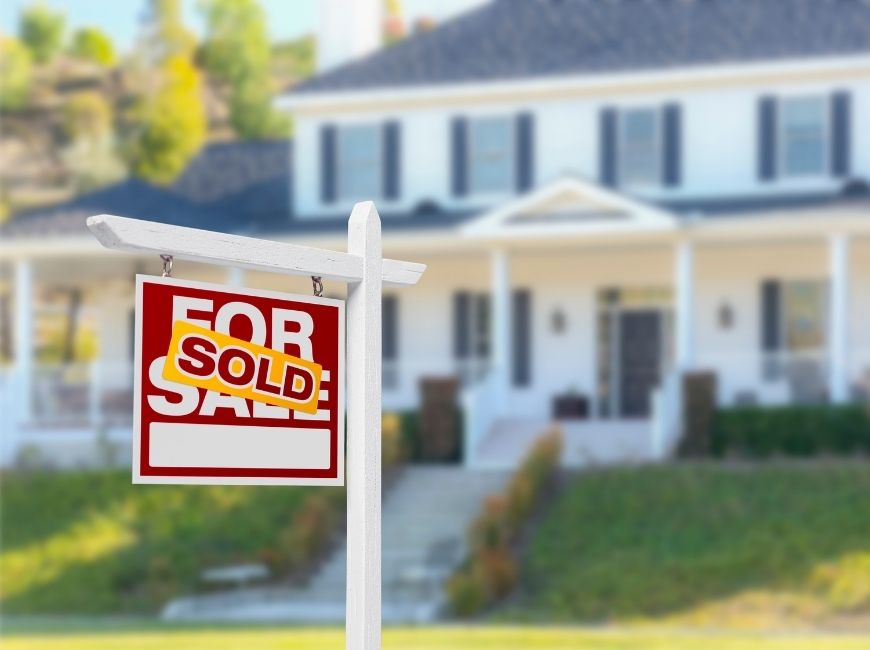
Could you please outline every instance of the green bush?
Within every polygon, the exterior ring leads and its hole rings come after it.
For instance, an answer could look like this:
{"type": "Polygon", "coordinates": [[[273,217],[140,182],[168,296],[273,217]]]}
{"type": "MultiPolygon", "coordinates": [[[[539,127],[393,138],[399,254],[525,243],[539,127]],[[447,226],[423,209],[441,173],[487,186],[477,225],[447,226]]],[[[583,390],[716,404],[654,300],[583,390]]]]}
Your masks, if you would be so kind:
{"type": "Polygon", "coordinates": [[[786,456],[807,457],[822,454],[849,455],[870,453],[870,409],[858,405],[836,406],[748,407],[722,409],[716,414],[711,452],[717,456],[738,456],[756,458],[765,458],[773,456],[786,456]]]}
{"type": "MultiPolygon", "coordinates": [[[[408,460],[412,462],[431,462],[436,459],[429,458],[425,452],[425,448],[421,441],[419,412],[415,410],[410,410],[398,413],[401,420],[401,429],[408,460]]],[[[456,430],[461,433],[455,437],[458,442],[462,441],[463,421],[463,414],[461,409],[456,409],[454,419],[456,430]]],[[[462,462],[461,444],[457,444],[447,460],[451,462],[462,462]]]]}

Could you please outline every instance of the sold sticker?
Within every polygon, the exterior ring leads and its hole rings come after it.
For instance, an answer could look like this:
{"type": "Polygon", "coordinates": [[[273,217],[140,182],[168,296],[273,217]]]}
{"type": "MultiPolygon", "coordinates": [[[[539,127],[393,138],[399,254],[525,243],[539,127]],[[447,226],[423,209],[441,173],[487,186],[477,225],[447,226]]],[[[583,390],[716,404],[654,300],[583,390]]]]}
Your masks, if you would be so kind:
{"type": "Polygon", "coordinates": [[[320,381],[322,368],[319,364],[186,322],[177,320],[173,325],[172,336],[162,377],[167,380],[273,405],[313,414],[317,412],[320,381]]]}

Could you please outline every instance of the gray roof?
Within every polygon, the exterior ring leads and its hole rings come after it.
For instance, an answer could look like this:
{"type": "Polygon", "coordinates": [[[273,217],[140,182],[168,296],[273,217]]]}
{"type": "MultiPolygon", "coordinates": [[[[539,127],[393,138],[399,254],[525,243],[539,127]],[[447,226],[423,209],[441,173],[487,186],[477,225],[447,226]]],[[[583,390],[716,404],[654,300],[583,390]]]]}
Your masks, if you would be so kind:
{"type": "Polygon", "coordinates": [[[287,90],[295,94],[516,79],[551,76],[651,70],[730,63],[800,59],[870,52],[870,0],[495,0],[443,24],[430,32],[416,35],[372,55],[311,78],[287,90]]]}

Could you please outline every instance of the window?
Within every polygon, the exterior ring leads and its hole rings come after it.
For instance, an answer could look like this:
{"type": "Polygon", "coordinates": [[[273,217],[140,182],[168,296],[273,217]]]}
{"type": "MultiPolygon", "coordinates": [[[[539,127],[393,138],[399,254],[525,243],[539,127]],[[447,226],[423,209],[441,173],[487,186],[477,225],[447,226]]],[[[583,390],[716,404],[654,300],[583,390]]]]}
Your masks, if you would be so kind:
{"type": "Polygon", "coordinates": [[[472,383],[483,377],[488,368],[491,344],[490,335],[491,308],[489,294],[464,291],[454,293],[454,355],[459,376],[464,384],[472,383]]]}
{"type": "Polygon", "coordinates": [[[805,280],[785,282],[770,280],[762,284],[762,324],[763,374],[769,381],[802,373],[807,376],[819,373],[825,350],[827,326],[827,287],[823,281],[805,280]]]}
{"type": "Polygon", "coordinates": [[[625,110],[620,114],[619,135],[619,180],[621,185],[630,187],[656,185],[660,182],[661,141],[659,111],[651,108],[625,110]]]}
{"type": "Polygon", "coordinates": [[[827,168],[826,157],[828,100],[824,97],[801,97],[782,100],[780,104],[781,130],[781,164],[785,176],[819,175],[824,173],[827,168]]]}
{"type": "Polygon", "coordinates": [[[338,130],[337,164],[338,180],[338,193],[340,198],[349,200],[360,199],[368,199],[381,196],[382,182],[381,161],[382,153],[381,149],[382,139],[381,128],[376,125],[341,126],[338,130]]]}
{"type": "Polygon", "coordinates": [[[470,188],[473,193],[501,193],[514,191],[514,121],[507,117],[473,119],[469,121],[468,164],[470,176],[470,188]]]}
{"type": "Polygon", "coordinates": [[[818,281],[799,281],[782,283],[782,337],[784,349],[791,352],[809,352],[822,350],[825,345],[825,334],[826,298],[825,285],[818,281]]]}

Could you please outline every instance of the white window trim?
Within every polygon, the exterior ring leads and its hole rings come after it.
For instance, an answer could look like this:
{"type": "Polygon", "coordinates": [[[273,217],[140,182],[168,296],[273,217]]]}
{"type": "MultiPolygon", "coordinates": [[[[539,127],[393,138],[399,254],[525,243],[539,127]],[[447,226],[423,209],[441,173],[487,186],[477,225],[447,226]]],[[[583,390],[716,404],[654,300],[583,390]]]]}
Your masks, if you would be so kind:
{"type": "Polygon", "coordinates": [[[823,179],[829,179],[831,130],[831,115],[830,96],[823,93],[805,93],[803,94],[789,94],[778,97],[776,103],[776,150],[777,176],[785,180],[796,179],[804,180],[823,179]],[[792,101],[808,100],[809,99],[821,101],[823,106],[822,117],[822,163],[820,172],[800,173],[789,172],[787,168],[785,126],[784,112],[786,103],[792,101]]]}
{"type": "Polygon", "coordinates": [[[637,190],[659,189],[662,185],[663,171],[664,141],[663,108],[659,106],[644,105],[632,106],[623,106],[617,110],[617,119],[616,166],[617,186],[623,188],[637,190]],[[655,180],[642,183],[627,183],[624,178],[624,158],[622,154],[625,143],[625,114],[632,111],[649,111],[653,113],[654,120],[655,160],[656,169],[655,180]]]}
{"type": "Polygon", "coordinates": [[[465,152],[468,195],[477,198],[486,198],[496,199],[514,195],[516,191],[517,171],[516,156],[517,156],[515,116],[510,114],[485,114],[467,117],[467,139],[465,145],[465,152]],[[473,157],[474,147],[474,133],[473,122],[488,120],[501,120],[507,122],[509,137],[507,144],[507,156],[510,166],[510,180],[506,189],[502,190],[489,190],[481,191],[475,189],[473,157]]]}
{"type": "Polygon", "coordinates": [[[348,123],[338,125],[336,131],[336,155],[335,168],[336,195],[339,201],[354,201],[370,199],[383,199],[383,180],[385,159],[383,125],[377,122],[369,123],[348,123]],[[351,128],[371,128],[377,132],[376,165],[378,182],[377,190],[373,196],[354,196],[344,192],[343,171],[345,167],[342,163],[342,130],[351,128]]]}

